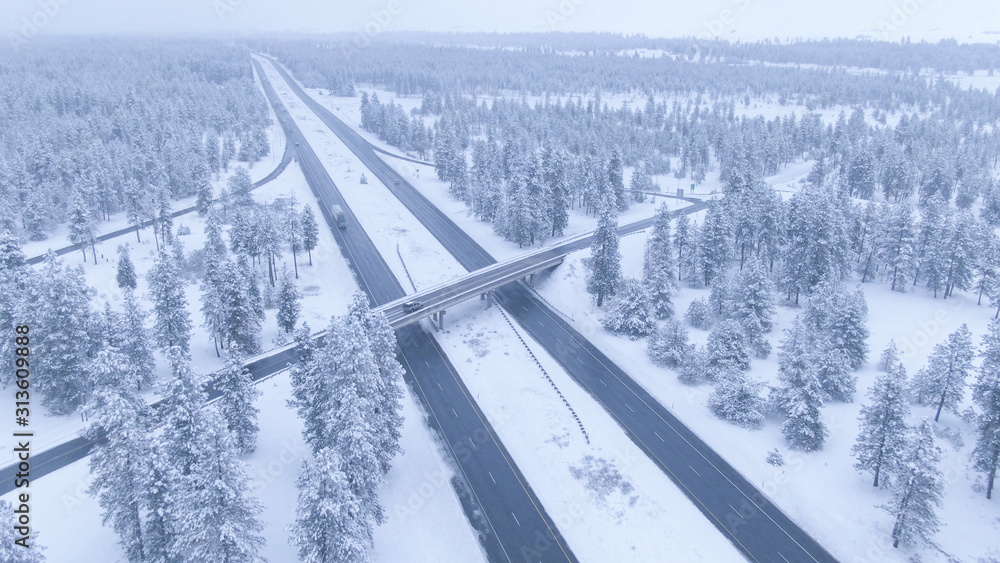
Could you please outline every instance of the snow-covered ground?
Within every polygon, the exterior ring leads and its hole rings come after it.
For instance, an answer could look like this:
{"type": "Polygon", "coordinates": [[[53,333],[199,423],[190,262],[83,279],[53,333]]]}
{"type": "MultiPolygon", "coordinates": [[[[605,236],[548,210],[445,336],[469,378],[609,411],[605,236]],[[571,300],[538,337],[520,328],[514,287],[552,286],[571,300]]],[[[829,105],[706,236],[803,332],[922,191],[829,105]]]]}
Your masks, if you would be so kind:
{"type": "MultiPolygon", "coordinates": [[[[624,561],[674,560],[681,561],[739,561],[743,558],[661,471],[631,442],[609,415],[558,366],[539,345],[522,335],[583,422],[592,440],[588,446],[567,408],[553,391],[497,309],[484,310],[477,299],[449,309],[447,330],[437,334],[439,341],[575,554],[585,559],[624,561]],[[602,486],[591,479],[605,463],[620,473],[620,478],[602,486]]],[[[394,249],[401,229],[425,258],[403,256],[418,287],[430,286],[453,276],[452,268],[461,268],[422,225],[368,172],[368,186],[338,183],[347,167],[355,177],[362,171],[361,165],[325,127],[299,102],[290,103],[290,110],[377,246],[394,249]]],[[[292,100],[294,95],[278,80],[274,84],[283,100],[292,100]]],[[[510,255],[518,253],[516,246],[505,251],[510,255]]]]}

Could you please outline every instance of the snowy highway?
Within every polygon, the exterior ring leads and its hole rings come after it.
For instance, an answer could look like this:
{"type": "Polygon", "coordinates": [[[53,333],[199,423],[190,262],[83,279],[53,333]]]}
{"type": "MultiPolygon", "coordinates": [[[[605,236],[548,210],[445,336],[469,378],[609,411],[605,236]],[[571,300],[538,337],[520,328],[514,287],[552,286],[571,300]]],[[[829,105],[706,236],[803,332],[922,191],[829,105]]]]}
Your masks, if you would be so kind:
{"type": "MultiPolygon", "coordinates": [[[[615,418],[632,441],[668,475],[697,507],[749,560],[757,561],[835,561],[832,555],[767,499],[765,495],[654,399],[628,375],[523,284],[511,284],[496,291],[498,301],[564,368],[583,387],[615,418]]],[[[296,94],[358,157],[467,270],[473,271],[496,263],[490,255],[376,154],[371,144],[303,91],[280,64],[273,64],[296,94]]],[[[578,250],[590,245],[588,240],[576,240],[560,250],[578,250]]],[[[682,211],[695,212],[701,206],[691,206],[682,211]]],[[[646,225],[634,225],[636,231],[646,225]]]]}

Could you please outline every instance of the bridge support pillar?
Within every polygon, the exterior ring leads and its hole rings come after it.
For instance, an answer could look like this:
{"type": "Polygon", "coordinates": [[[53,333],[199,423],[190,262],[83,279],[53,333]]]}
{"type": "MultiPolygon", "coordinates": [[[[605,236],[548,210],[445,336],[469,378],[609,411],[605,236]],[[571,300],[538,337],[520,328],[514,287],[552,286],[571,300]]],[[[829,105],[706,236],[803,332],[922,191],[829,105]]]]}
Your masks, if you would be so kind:
{"type": "Polygon", "coordinates": [[[443,310],[438,313],[438,327],[439,331],[443,331],[445,328],[444,320],[446,311],[443,310]]]}
{"type": "Polygon", "coordinates": [[[489,291],[484,294],[484,296],[486,303],[486,309],[488,309],[492,307],[493,303],[493,291],[489,291]]]}

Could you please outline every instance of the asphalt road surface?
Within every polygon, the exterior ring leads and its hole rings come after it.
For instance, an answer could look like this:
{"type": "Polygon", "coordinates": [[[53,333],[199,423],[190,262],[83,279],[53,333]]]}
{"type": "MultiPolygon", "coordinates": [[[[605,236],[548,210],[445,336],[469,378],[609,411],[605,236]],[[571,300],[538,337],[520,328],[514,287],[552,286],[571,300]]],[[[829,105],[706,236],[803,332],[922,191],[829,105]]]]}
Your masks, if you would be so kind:
{"type": "MultiPolygon", "coordinates": [[[[618,423],[633,442],[654,461],[720,531],[751,561],[772,562],[836,561],[828,552],[772,503],[741,474],[671,414],[620,368],[521,283],[496,290],[498,301],[618,423]]],[[[492,257],[376,154],[370,143],[304,92],[280,64],[275,66],[293,90],[423,224],[466,269],[471,271],[496,263],[492,257]]]]}

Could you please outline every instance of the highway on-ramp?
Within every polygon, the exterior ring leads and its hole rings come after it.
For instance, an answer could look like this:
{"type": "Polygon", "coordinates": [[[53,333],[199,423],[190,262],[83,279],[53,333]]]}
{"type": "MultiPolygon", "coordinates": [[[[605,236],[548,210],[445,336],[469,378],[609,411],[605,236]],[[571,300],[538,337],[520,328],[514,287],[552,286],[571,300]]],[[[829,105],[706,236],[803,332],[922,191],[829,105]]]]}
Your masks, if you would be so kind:
{"type": "MultiPolygon", "coordinates": [[[[819,562],[836,561],[831,554],[788,517],[749,481],[658,402],[641,386],[523,284],[518,283],[496,290],[498,301],[618,423],[634,443],[653,460],[719,530],[751,561],[772,562],[819,562]]],[[[467,270],[474,271],[496,262],[489,254],[375,153],[371,144],[306,93],[278,62],[270,61],[300,99],[343,141],[372,172],[424,225],[467,270]]],[[[585,242],[567,243],[581,249],[585,242]]]]}

